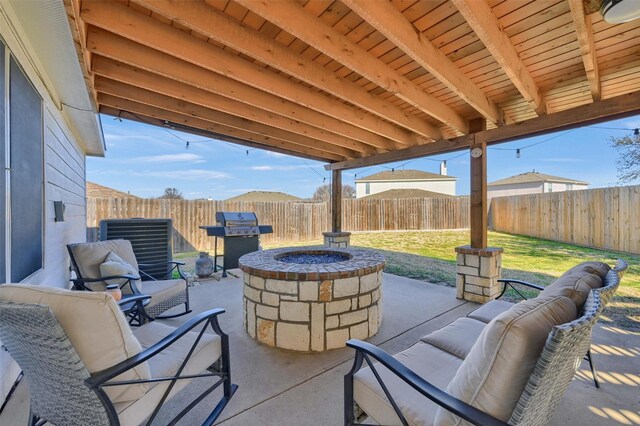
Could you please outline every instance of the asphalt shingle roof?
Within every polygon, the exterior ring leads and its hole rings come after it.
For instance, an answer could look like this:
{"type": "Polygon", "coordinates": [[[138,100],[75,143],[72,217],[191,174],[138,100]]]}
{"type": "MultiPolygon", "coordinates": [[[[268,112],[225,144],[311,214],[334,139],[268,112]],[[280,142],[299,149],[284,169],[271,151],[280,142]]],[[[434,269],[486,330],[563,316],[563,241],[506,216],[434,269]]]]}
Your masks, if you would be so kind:
{"type": "Polygon", "coordinates": [[[390,171],[385,171],[361,178],[356,180],[356,182],[377,181],[390,181],[413,180],[457,180],[457,178],[452,176],[444,175],[418,170],[396,170],[390,171]]]}
{"type": "Polygon", "coordinates": [[[251,191],[246,193],[233,197],[227,199],[226,201],[246,201],[251,202],[274,201],[301,201],[302,199],[298,197],[288,194],[282,192],[272,191],[251,191]]]}
{"type": "Polygon", "coordinates": [[[588,185],[588,183],[586,182],[573,179],[550,175],[537,172],[527,172],[502,179],[489,183],[488,186],[525,183],[540,182],[551,182],[575,184],[581,184],[588,185]]]}
{"type": "Polygon", "coordinates": [[[361,199],[386,199],[409,198],[445,198],[454,197],[454,196],[446,194],[430,191],[418,189],[410,188],[405,189],[392,189],[385,191],[361,197],[361,199]]]}
{"type": "Polygon", "coordinates": [[[86,193],[87,197],[100,198],[140,198],[136,196],[122,191],[121,191],[95,183],[87,181],[86,184],[86,193]]]}

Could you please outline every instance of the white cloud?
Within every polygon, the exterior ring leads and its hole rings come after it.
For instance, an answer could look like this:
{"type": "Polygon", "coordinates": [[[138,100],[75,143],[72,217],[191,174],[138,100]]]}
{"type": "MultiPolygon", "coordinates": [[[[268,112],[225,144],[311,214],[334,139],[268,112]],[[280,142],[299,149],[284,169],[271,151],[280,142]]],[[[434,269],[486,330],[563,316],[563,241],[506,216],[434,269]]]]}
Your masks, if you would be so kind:
{"type": "Polygon", "coordinates": [[[186,170],[179,170],[157,171],[151,171],[135,172],[134,175],[142,177],[152,177],[185,180],[195,180],[218,179],[227,179],[232,177],[229,174],[219,171],[200,169],[190,169],[186,170]]]}
{"type": "Polygon", "coordinates": [[[275,165],[258,165],[260,166],[256,166],[248,167],[252,170],[259,171],[286,171],[298,169],[302,169],[308,167],[307,165],[279,165],[281,166],[275,165]]]}
{"type": "Polygon", "coordinates": [[[270,151],[265,150],[264,152],[267,156],[277,158],[290,157],[292,157],[286,154],[270,151]]]}
{"type": "Polygon", "coordinates": [[[181,162],[188,162],[196,164],[206,162],[205,158],[201,155],[190,153],[184,153],[180,154],[166,154],[150,156],[136,157],[126,160],[127,162],[132,163],[160,164],[176,163],[181,162]]]}

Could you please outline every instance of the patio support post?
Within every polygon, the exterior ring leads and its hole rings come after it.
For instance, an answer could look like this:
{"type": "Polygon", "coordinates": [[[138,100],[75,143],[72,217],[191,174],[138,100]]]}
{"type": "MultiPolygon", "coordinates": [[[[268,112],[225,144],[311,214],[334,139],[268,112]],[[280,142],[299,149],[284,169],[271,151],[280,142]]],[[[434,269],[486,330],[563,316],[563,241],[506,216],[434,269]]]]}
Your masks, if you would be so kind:
{"type": "Polygon", "coordinates": [[[350,232],[342,232],[342,170],[332,170],[331,195],[331,232],[327,232],[323,233],[324,237],[324,245],[329,247],[340,248],[349,247],[350,243],[350,232]]]}
{"type": "Polygon", "coordinates": [[[457,279],[456,286],[458,298],[479,303],[484,303],[495,298],[500,292],[500,282],[502,249],[488,247],[488,213],[489,209],[487,195],[487,148],[486,139],[481,132],[486,131],[486,120],[482,119],[471,120],[469,127],[473,137],[470,149],[470,245],[455,248],[457,255],[457,279]]]}

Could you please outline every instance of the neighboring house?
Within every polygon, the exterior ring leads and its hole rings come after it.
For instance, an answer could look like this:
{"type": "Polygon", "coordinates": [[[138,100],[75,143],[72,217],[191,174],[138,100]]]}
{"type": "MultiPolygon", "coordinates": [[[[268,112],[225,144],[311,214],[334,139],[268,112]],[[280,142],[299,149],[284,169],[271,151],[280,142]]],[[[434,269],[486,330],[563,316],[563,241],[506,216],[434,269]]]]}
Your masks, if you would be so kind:
{"type": "MultiPolygon", "coordinates": [[[[93,113],[92,102],[85,84],[63,2],[17,1],[0,1],[0,146],[0,160],[2,167],[0,186],[2,201],[0,205],[0,282],[17,282],[62,287],[69,285],[70,272],[66,243],[86,241],[85,159],[87,155],[103,156],[104,142],[97,115],[93,113]],[[64,217],[55,218],[54,201],[65,203],[64,217]]],[[[4,350],[0,350],[0,406],[5,399],[20,370],[4,350]]]]}
{"type": "Polygon", "coordinates": [[[435,192],[418,189],[391,189],[389,190],[361,197],[363,199],[389,199],[412,198],[448,198],[452,197],[451,195],[435,192]]]}
{"type": "Polygon", "coordinates": [[[540,173],[533,170],[533,171],[509,177],[492,182],[488,184],[488,198],[494,197],[515,195],[557,192],[573,190],[587,189],[589,184],[583,181],[540,173]]]}
{"type": "Polygon", "coordinates": [[[288,194],[282,192],[272,191],[252,191],[233,197],[229,198],[224,201],[241,201],[252,202],[275,201],[303,201],[301,198],[288,194]]]}
{"type": "Polygon", "coordinates": [[[87,181],[86,184],[86,196],[94,198],[141,198],[134,195],[127,193],[108,187],[91,182],[87,181]]]}
{"type": "Polygon", "coordinates": [[[391,189],[417,189],[454,196],[456,195],[456,184],[457,178],[444,174],[438,174],[417,170],[391,170],[378,173],[359,179],[355,179],[356,189],[356,199],[390,190],[391,189]]]}

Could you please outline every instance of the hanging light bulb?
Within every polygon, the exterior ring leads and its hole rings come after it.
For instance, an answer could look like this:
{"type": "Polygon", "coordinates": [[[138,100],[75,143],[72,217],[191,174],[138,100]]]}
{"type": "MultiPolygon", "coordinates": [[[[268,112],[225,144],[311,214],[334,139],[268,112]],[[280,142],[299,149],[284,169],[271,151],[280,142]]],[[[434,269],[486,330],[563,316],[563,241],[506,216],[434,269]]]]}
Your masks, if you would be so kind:
{"type": "Polygon", "coordinates": [[[521,156],[521,154],[520,149],[516,149],[516,158],[520,158],[521,156]]]}
{"type": "Polygon", "coordinates": [[[121,118],[122,111],[119,111],[118,116],[114,118],[114,121],[124,122],[123,121],[121,118]]]}
{"type": "Polygon", "coordinates": [[[186,148],[188,151],[190,144],[191,143],[187,141],[186,144],[186,148]]]}

